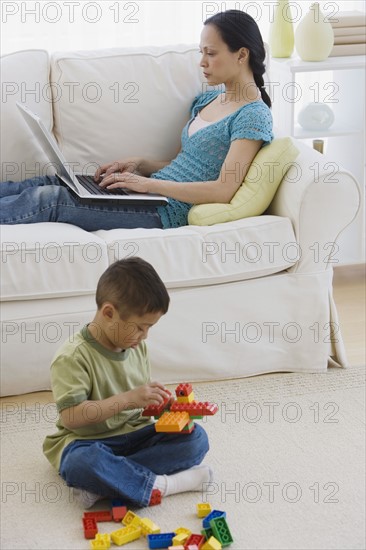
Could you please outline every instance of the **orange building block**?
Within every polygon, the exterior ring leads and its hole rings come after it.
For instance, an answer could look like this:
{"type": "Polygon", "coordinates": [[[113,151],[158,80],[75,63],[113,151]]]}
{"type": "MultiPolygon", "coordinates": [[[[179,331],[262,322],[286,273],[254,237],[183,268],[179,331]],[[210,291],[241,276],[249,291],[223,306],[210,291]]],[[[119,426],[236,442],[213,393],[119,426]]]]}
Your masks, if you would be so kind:
{"type": "Polygon", "coordinates": [[[158,432],[180,432],[190,421],[190,415],[186,412],[165,412],[159,419],[155,424],[155,430],[158,432]]]}

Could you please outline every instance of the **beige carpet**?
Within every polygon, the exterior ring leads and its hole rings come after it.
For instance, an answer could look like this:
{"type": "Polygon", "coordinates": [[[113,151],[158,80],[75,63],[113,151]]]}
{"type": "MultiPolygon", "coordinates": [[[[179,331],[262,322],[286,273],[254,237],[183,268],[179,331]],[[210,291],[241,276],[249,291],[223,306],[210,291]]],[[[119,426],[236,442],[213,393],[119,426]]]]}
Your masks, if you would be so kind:
{"type": "MultiPolygon", "coordinates": [[[[364,475],[365,453],[364,443],[365,413],[364,369],[354,367],[347,369],[331,369],[324,375],[275,374],[234,381],[194,385],[196,399],[208,399],[219,404],[220,410],[216,416],[201,421],[210,436],[211,450],[205,461],[213,466],[216,475],[211,494],[190,493],[166,498],[162,505],[135,511],[141,516],[152,518],[165,532],[184,525],[199,533],[200,523],[195,514],[196,503],[208,500],[215,509],[225,510],[234,540],[233,549],[338,549],[365,549],[365,482],[364,475]]],[[[35,405],[27,409],[17,401],[2,405],[1,476],[2,480],[1,517],[1,548],[5,550],[22,549],[88,549],[90,543],[83,538],[81,519],[83,511],[73,499],[72,490],[66,487],[42,455],[41,447],[45,434],[53,432],[55,410],[52,403],[35,405]]],[[[134,549],[147,548],[146,539],[125,546],[134,549]]],[[[103,523],[100,532],[110,532],[117,528],[115,523],[103,523]]],[[[108,508],[108,501],[95,505],[94,509],[108,508]]]]}

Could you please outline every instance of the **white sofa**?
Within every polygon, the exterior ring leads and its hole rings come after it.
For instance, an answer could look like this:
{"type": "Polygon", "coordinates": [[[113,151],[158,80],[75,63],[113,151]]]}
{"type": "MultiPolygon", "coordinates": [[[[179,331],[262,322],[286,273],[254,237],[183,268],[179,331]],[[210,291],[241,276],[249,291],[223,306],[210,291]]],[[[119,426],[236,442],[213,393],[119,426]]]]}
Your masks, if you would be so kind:
{"type": "MultiPolygon", "coordinates": [[[[2,325],[1,386],[2,396],[49,389],[49,367],[52,356],[61,342],[91,319],[95,310],[94,293],[99,276],[114,260],[132,255],[138,255],[153,263],[169,290],[171,303],[169,311],[151,331],[148,342],[154,378],[166,382],[209,380],[242,377],[271,372],[319,372],[326,371],[330,356],[339,366],[347,365],[332,292],[332,268],[337,258],[333,245],[345,227],[352,223],[361,203],[358,185],[351,173],[341,169],[332,179],[326,164],[331,160],[296,140],[300,155],[283,180],[271,205],[264,215],[209,227],[190,226],[167,230],[115,230],[90,233],[72,225],[49,223],[1,227],[1,317],[2,325]]],[[[140,48],[58,53],[51,56],[40,50],[19,52],[2,57],[1,148],[1,180],[21,180],[29,176],[53,172],[16,108],[15,101],[22,101],[39,114],[55,136],[67,160],[79,170],[87,167],[92,173],[96,164],[136,155],[171,160],[178,150],[181,131],[189,116],[189,108],[193,98],[203,87],[197,45],[178,45],[170,48],[140,48]]]]}

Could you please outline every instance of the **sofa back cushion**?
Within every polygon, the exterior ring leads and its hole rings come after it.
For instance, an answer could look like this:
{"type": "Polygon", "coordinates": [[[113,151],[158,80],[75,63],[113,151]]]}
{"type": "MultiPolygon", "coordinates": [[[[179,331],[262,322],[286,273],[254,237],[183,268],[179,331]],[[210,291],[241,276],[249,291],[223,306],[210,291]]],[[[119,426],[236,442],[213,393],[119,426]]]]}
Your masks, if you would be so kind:
{"type": "Polygon", "coordinates": [[[57,53],[53,55],[51,65],[51,78],[55,95],[54,102],[55,136],[67,161],[74,163],[77,170],[92,174],[96,165],[136,155],[149,156],[158,160],[169,160],[175,156],[179,148],[181,131],[189,118],[189,111],[193,98],[205,86],[199,64],[200,56],[197,45],[172,47],[124,48],[79,52],[57,53]]]}
{"type": "Polygon", "coordinates": [[[1,158],[0,162],[1,168],[0,181],[20,181],[26,178],[49,173],[49,161],[39,145],[17,107],[16,102],[24,103],[33,111],[40,116],[48,130],[52,131],[52,95],[49,83],[49,57],[47,52],[43,50],[29,50],[12,53],[0,58],[0,67],[2,84],[0,140],[1,144],[1,158]]]}

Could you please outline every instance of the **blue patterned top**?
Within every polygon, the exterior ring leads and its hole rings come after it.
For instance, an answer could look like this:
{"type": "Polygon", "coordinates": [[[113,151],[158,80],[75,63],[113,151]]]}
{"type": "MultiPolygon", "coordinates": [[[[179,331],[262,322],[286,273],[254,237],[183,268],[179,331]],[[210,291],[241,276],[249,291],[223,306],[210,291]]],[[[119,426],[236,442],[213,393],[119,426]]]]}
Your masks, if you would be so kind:
{"type": "MultiPolygon", "coordinates": [[[[212,181],[218,178],[232,141],[240,139],[264,140],[263,146],[269,144],[274,138],[272,130],[273,123],[271,110],[261,99],[243,106],[233,113],[220,120],[200,129],[190,136],[188,134],[188,127],[199,111],[218,96],[222,92],[215,90],[202,93],[194,98],[191,109],[191,118],[182,130],[182,150],[174,160],[162,169],[151,174],[151,178],[181,182],[212,181]]],[[[188,212],[193,205],[173,199],[169,199],[169,205],[157,207],[164,229],[188,225],[188,212]]]]}

